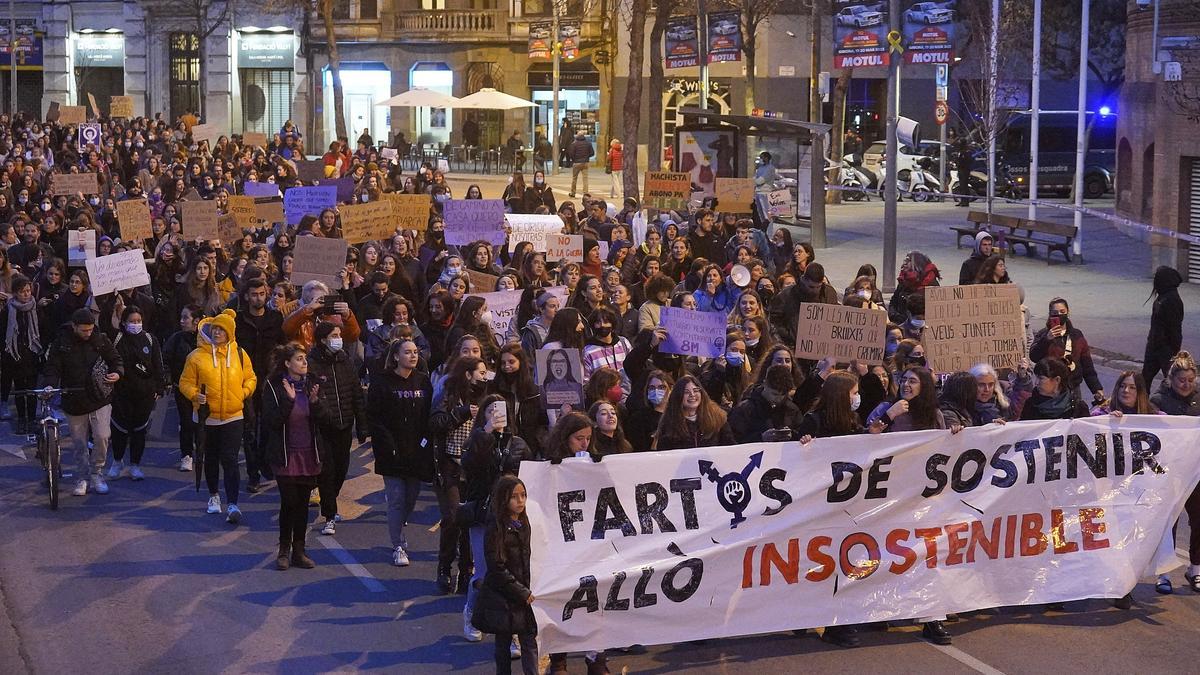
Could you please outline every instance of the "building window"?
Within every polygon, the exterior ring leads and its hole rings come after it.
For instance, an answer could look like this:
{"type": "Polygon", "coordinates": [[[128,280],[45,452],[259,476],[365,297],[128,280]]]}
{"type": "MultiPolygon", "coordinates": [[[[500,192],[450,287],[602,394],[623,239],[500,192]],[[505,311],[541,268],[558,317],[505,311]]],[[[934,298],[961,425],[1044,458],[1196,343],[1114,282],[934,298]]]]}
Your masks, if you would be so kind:
{"type": "Polygon", "coordinates": [[[261,132],[269,135],[278,132],[287,120],[291,118],[291,109],[293,78],[293,71],[284,69],[259,69],[242,69],[241,73],[243,122],[243,130],[248,131],[261,132]]]}
{"type": "Polygon", "coordinates": [[[363,20],[374,19],[378,19],[378,0],[360,0],[359,5],[359,19],[363,20]]]}
{"type": "Polygon", "coordinates": [[[332,17],[336,20],[349,20],[351,16],[350,6],[351,4],[350,0],[333,0],[332,7],[332,17]]]}
{"type": "Polygon", "coordinates": [[[169,37],[169,83],[171,119],[177,119],[186,112],[195,112],[200,110],[200,81],[199,36],[194,33],[171,33],[169,37]]]}
{"type": "Polygon", "coordinates": [[[438,10],[445,10],[445,0],[421,0],[421,5],[423,10],[437,11],[438,10]]]}

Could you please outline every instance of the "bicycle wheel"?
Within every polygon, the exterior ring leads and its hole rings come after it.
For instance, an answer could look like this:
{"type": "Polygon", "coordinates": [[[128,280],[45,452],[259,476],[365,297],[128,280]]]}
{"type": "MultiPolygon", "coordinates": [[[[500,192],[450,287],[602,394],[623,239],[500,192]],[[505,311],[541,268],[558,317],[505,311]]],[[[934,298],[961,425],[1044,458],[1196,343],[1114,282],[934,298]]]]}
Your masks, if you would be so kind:
{"type": "Polygon", "coordinates": [[[47,426],[44,449],[48,458],[47,465],[47,475],[49,488],[50,506],[52,510],[57,510],[59,503],[59,485],[61,473],[61,449],[59,445],[58,430],[56,426],[47,426]]]}

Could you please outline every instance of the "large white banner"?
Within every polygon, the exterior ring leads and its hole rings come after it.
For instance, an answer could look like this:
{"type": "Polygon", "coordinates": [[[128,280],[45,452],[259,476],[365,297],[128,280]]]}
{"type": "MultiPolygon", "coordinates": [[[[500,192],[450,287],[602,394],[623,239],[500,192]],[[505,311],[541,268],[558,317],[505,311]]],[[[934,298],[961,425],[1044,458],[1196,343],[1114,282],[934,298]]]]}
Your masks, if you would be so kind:
{"type": "Polygon", "coordinates": [[[1158,416],[1015,423],[951,432],[931,431],[819,439],[806,446],[794,442],[611,456],[596,464],[588,459],[522,463],[532,534],[532,590],[542,653],[678,642],[813,627],[922,617],[994,607],[1123,596],[1151,566],[1157,549],[1200,476],[1200,419],[1158,416]]]}

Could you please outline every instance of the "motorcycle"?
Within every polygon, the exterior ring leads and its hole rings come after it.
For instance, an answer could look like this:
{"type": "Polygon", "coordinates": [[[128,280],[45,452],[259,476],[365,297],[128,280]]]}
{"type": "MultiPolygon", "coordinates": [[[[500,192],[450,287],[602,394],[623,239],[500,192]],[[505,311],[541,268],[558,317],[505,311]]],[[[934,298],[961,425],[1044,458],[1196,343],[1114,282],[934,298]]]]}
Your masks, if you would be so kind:
{"type": "Polygon", "coordinates": [[[942,188],[940,183],[932,171],[933,167],[933,162],[931,158],[925,157],[915,162],[912,168],[897,172],[897,189],[901,195],[907,194],[914,202],[926,202],[931,200],[942,201],[940,194],[942,188]]]}
{"type": "MultiPolygon", "coordinates": [[[[998,178],[995,191],[997,197],[1017,199],[1017,184],[1003,164],[997,164],[997,171],[998,178]]],[[[985,170],[972,170],[967,179],[967,187],[966,194],[972,197],[986,197],[988,191],[989,177],[985,170]]],[[[950,193],[962,194],[959,189],[959,173],[956,169],[949,172],[950,193]]]]}
{"type": "MultiPolygon", "coordinates": [[[[867,173],[855,165],[853,155],[849,155],[842,158],[840,166],[837,166],[837,180],[842,189],[842,199],[846,201],[870,201],[869,189],[873,189],[872,181],[867,173]]],[[[830,161],[826,166],[827,173],[836,167],[830,161]]]]}

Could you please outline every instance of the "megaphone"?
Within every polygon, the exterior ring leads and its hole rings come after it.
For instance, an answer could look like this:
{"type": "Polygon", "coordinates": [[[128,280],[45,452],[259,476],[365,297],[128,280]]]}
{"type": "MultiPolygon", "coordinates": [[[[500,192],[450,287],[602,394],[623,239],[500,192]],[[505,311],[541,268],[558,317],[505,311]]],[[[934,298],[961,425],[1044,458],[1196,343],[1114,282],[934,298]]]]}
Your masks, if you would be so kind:
{"type": "Polygon", "coordinates": [[[897,138],[900,144],[905,145],[914,149],[918,148],[920,141],[920,131],[919,122],[910,118],[900,116],[897,121],[897,138]]]}

